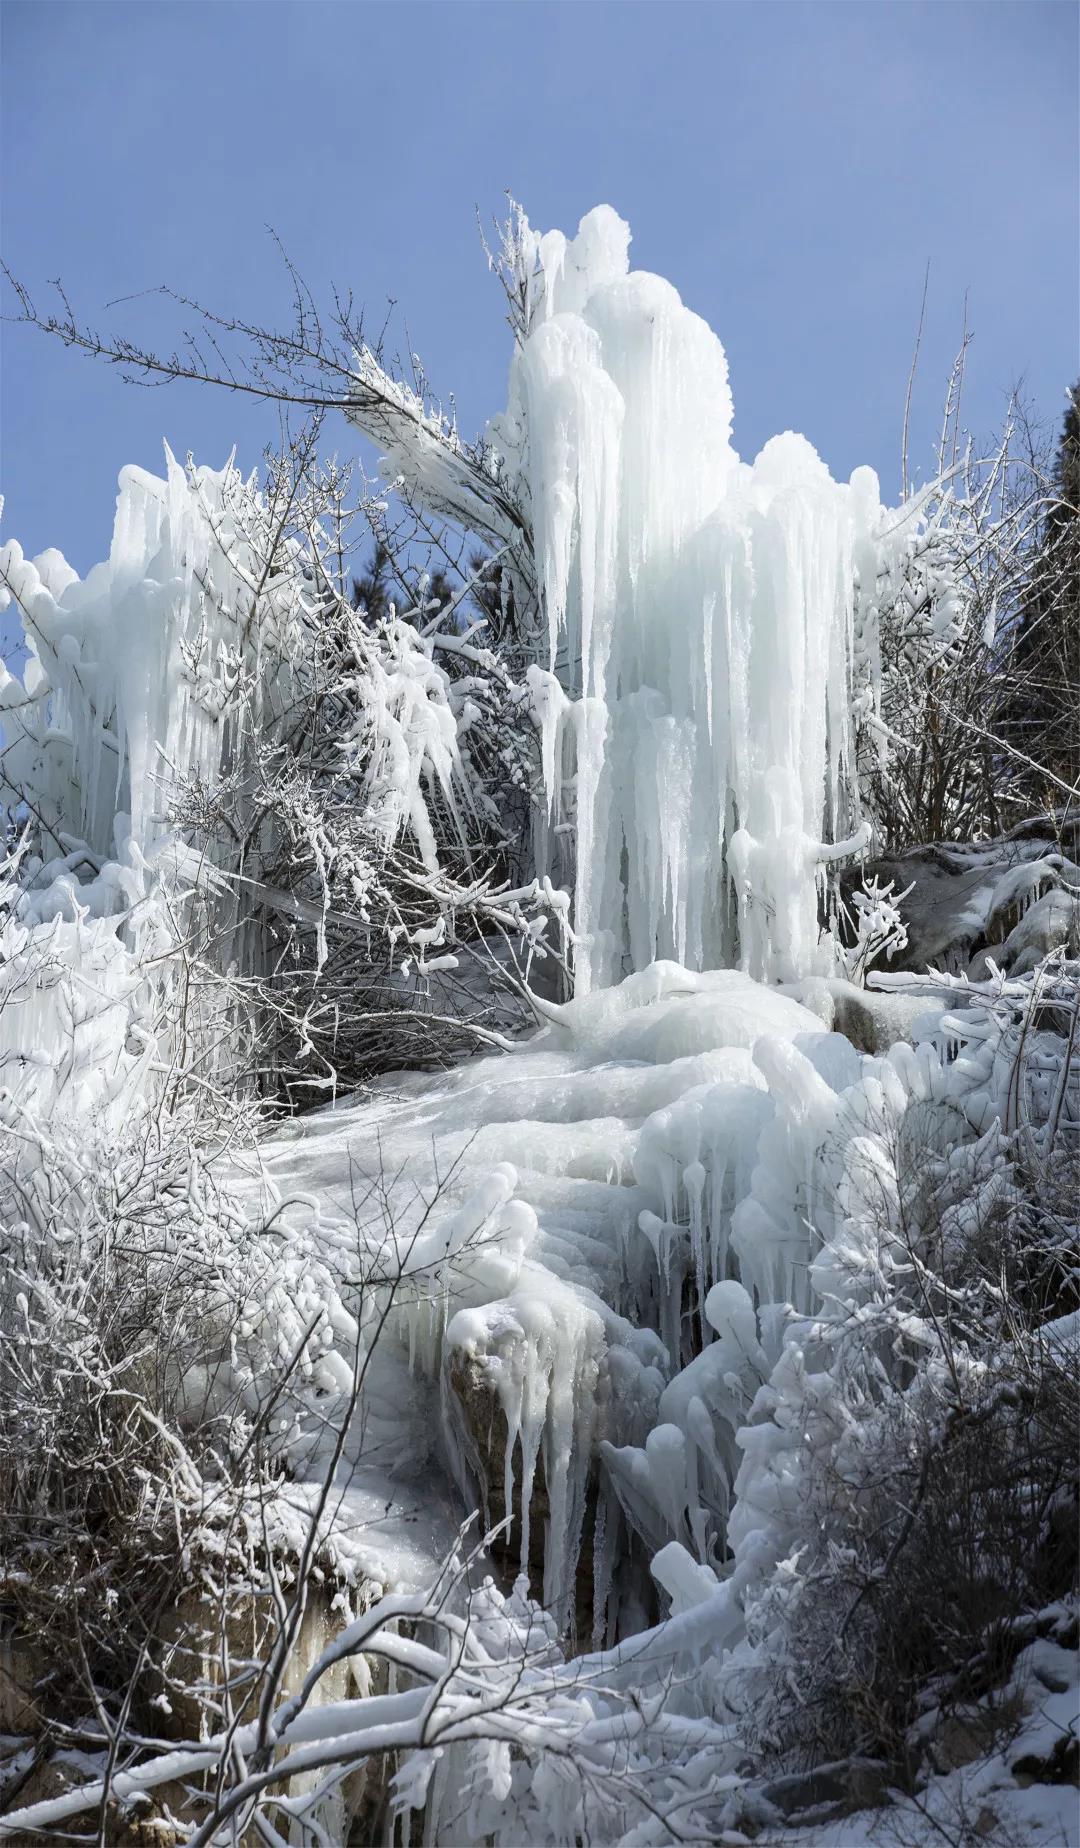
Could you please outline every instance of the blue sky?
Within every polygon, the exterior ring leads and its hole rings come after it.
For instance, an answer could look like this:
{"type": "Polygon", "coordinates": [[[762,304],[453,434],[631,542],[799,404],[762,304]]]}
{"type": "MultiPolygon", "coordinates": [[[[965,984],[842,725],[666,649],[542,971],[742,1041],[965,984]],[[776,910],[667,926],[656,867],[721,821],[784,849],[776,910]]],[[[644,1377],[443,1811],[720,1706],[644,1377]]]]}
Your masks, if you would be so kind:
{"type": "MultiPolygon", "coordinates": [[[[491,218],[512,190],[537,224],[571,230],[588,207],[607,200],[632,222],[636,266],[663,272],[722,335],[732,371],[737,446],[749,456],[777,429],[803,429],[838,476],[867,460],[895,492],[903,396],[927,260],[931,266],[927,323],[913,420],[912,457],[927,465],[947,370],[960,336],[966,290],[973,334],[965,410],[977,434],[996,425],[1009,387],[1022,374],[1037,410],[1057,423],[1064,389],[1077,372],[1077,9],[1065,0],[851,0],[846,4],[777,0],[442,0],[441,5],[201,0],[8,0],[3,9],[4,250],[10,264],[43,300],[45,280],[60,274],[79,312],[94,323],[165,341],[177,324],[146,298],[109,310],[108,301],[167,281],[223,310],[281,323],[289,306],[268,223],[319,296],[345,284],[379,321],[391,295],[408,315],[408,337],[440,392],[456,394],[462,428],[471,435],[503,401],[509,346],[500,297],[480,251],[474,208],[491,218]]],[[[6,528],[32,552],[57,544],[82,573],[108,549],[117,471],[128,460],[158,467],[162,440],[217,465],[236,441],[239,461],[253,464],[275,428],[273,414],[199,387],[135,390],[112,371],[22,328],[3,334],[2,465],[6,528]]],[[[351,442],[344,424],[328,435],[345,453],[351,442]]]]}

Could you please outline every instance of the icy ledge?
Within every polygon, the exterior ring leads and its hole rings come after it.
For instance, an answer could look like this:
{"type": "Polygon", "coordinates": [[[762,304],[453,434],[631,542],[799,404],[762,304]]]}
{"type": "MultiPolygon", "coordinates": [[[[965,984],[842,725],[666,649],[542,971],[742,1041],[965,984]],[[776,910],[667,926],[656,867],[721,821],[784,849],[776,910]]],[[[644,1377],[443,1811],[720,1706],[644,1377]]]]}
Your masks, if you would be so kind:
{"type": "Polygon", "coordinates": [[[830,1026],[834,995],[819,981],[788,993],[729,970],[698,975],[662,962],[612,988],[549,1010],[546,1027],[509,1057],[475,1062],[436,1079],[407,1075],[372,1100],[313,1115],[266,1148],[266,1184],[283,1197],[305,1195],[310,1235],[339,1277],[345,1251],[380,1262],[397,1300],[385,1332],[414,1380],[410,1427],[428,1433],[423,1478],[429,1492],[441,1465],[466,1506],[515,1517],[503,1569],[525,1572],[565,1640],[567,1688],[586,1684],[635,1701],[662,1693],[666,1711],[728,1730],[730,1744],[709,1757],[716,1776],[731,1777],[745,1749],[741,1716],[761,1706],[776,1683],[810,1504],[825,1470],[856,1484],[884,1441],[876,1393],[948,1394],[935,1328],[903,1286],[912,1259],[904,1231],[932,1161],[942,1207],[956,1229],[1011,1185],[1002,1128],[1020,1112],[1036,1140],[1060,1112],[1080,1118],[1076,1068],[1069,1068],[1044,971],[1045,1012],[1027,1024],[1030,981],[892,978],[895,993],[872,1000],[884,1056],[863,1055],[830,1026]],[[381,1185],[379,1220],[359,1230],[348,1203],[381,1185]],[[923,1356],[915,1378],[904,1355],[923,1356]]]}
{"type": "MultiPolygon", "coordinates": [[[[401,1271],[391,1323],[416,1378],[441,1405],[443,1459],[469,1507],[480,1498],[495,1515],[516,1508],[515,1552],[564,1630],[600,1644],[629,1634],[685,1595],[658,1570],[662,1592],[640,1595],[649,1560],[675,1541],[709,1572],[724,1563],[731,1525],[746,1530],[754,1495],[731,1511],[751,1407],[760,1388],[794,1364],[794,1332],[832,1286],[836,1235],[852,1236],[850,1143],[885,1136],[913,1102],[958,1091],[936,1047],[897,1044],[886,1058],[861,1057],[828,1023],[829,992],[811,987],[812,1006],[731,970],[698,975],[662,962],[612,988],[549,1010],[548,1026],[511,1056],[476,1062],[435,1080],[410,1077],[370,1102],[319,1113],[265,1147],[265,1184],[277,1195],[316,1203],[327,1272],[340,1271],[343,1250],[358,1246],[349,1202],[374,1187],[384,1204],[360,1235],[386,1275],[401,1271]],[[591,1610],[575,1610],[575,1582],[591,1589],[591,1610]],[[591,1555],[579,1570],[585,1530],[591,1555]]],[[[928,1001],[922,1011],[932,1031],[944,1004],[928,1001]]]]}

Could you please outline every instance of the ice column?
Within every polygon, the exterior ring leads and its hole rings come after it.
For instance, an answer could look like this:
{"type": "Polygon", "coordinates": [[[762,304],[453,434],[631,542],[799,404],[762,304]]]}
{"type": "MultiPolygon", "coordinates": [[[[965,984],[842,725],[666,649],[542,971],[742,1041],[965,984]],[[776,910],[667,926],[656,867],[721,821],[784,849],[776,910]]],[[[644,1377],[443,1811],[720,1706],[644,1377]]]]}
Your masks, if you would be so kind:
{"type": "Polygon", "coordinates": [[[530,674],[542,724],[550,830],[574,823],[577,839],[575,908],[580,992],[665,956],[696,968],[738,964],[762,979],[789,979],[825,964],[830,951],[819,943],[817,882],[824,844],[850,834],[858,824],[851,775],[850,682],[856,558],[880,519],[877,480],[867,468],[838,485],[805,439],[790,433],[771,439],[751,466],[730,445],[732,410],[724,348],[662,278],[628,270],[628,227],[604,205],[583,219],[577,238],[524,239],[531,318],[512,365],[509,411],[492,432],[517,431],[518,494],[532,517],[545,652],[530,674]]]}

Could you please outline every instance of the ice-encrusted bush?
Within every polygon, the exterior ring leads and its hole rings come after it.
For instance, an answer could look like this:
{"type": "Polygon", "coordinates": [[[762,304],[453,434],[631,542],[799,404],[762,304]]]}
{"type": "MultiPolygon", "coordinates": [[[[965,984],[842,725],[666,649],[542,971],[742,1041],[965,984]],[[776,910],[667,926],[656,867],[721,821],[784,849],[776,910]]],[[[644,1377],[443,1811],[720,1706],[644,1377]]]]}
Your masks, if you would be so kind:
{"type": "Polygon", "coordinates": [[[410,1063],[427,1063],[491,1040],[491,1028],[531,1017],[497,965],[563,956],[561,897],[522,872],[520,842],[531,796],[533,729],[525,690],[461,612],[464,593],[372,620],[350,605],[341,531],[348,474],[316,463],[310,430],[269,463],[265,481],[166,460],[166,479],[124,470],[110,557],[81,581],[55,551],[29,561],[12,540],[0,552],[0,597],[17,611],[28,656],[22,671],[0,679],[5,804],[23,831],[25,851],[10,870],[2,905],[23,929],[83,919],[125,938],[138,959],[151,912],[158,928],[140,979],[171,980],[170,946],[183,961],[185,1060],[198,1039],[203,1073],[293,1103],[410,1063]]]}
{"type": "Polygon", "coordinates": [[[251,674],[240,674],[229,696],[251,742],[243,765],[225,768],[212,784],[185,774],[175,784],[170,817],[185,840],[199,843],[216,867],[236,867],[247,937],[257,940],[258,960],[241,961],[233,981],[264,1028],[260,1086],[297,1103],[371,1079],[384,1071],[443,1062],[499,1040],[500,1033],[531,1018],[513,978],[550,953],[561,963],[560,897],[532,878],[522,883],[520,838],[531,800],[532,729],[524,693],[501,660],[479,640],[441,631],[393,614],[374,622],[329,592],[324,596],[299,665],[288,727],[259,728],[251,674]],[[236,859],[247,810],[259,816],[259,831],[236,859]]]}
{"type": "MultiPolygon", "coordinates": [[[[907,1389],[858,1410],[835,1411],[831,1440],[805,1474],[801,1543],[750,1614],[750,1637],[767,1635],[769,1668],[743,1712],[748,1734],[763,1763],[794,1771],[858,1754],[886,1763],[890,1780],[908,1783],[924,1768],[932,1738],[918,1722],[930,1705],[941,1716],[1005,1683],[1018,1650],[1048,1608],[1054,1624],[1076,1593],[1075,1533],[1078,1479],[1075,1436],[1079,1404],[1076,1357],[1034,1334],[1004,1350],[952,1354],[959,1392],[946,1365],[923,1367],[907,1389]]],[[[807,1427],[819,1443],[825,1434],[820,1419],[807,1427]]]]}
{"type": "Polygon", "coordinates": [[[24,1693],[34,1709],[54,1720],[137,1713],[141,1725],[164,1618],[217,1555],[231,1554],[233,1571],[243,1577],[241,1508],[254,1514],[273,1468],[272,1376],[257,1382],[241,1340],[254,1304],[274,1293],[275,1257],[231,1208],[215,1172],[224,1139],[236,1146],[246,1126],[199,1123],[197,1111],[139,1112],[123,1127],[89,1111],[43,1124],[7,1093],[0,1103],[0,1339],[0,1610],[5,1640],[23,1665],[24,1693]]]}
{"type": "MultiPolygon", "coordinates": [[[[191,1046],[183,982],[153,981],[154,962],[137,930],[124,941],[115,919],[78,916],[32,927],[6,920],[0,992],[0,1629],[17,1665],[15,1705],[59,1722],[141,1719],[151,1686],[190,1680],[198,1650],[173,1647],[174,1671],[165,1671],[161,1647],[170,1613],[187,1597],[228,1610],[265,1593],[268,1554],[294,1555],[306,1527],[279,1494],[299,1416],[316,1396],[334,1407],[352,1373],[341,1357],[356,1337],[339,1289],[301,1233],[285,1239],[237,1183],[253,1157],[258,1118],[253,1106],[204,1078],[204,1045],[191,1046]]],[[[165,967],[175,949],[165,932],[165,967]]]]}
{"type": "Polygon", "coordinates": [[[748,1645],[736,1653],[725,1694],[763,1761],[790,1771],[860,1753],[885,1762],[893,1778],[914,1779],[933,1743],[925,1712],[943,1713],[1004,1683],[1017,1654],[1047,1610],[1048,1635],[1077,1593],[1075,1535],[1080,1478],[1074,1441],[1080,1404],[1080,1267],[1074,1211],[1078,1170],[1077,969],[1057,955],[1033,977],[984,985],[943,1018],[937,1099],[837,1123],[845,1180],[836,1229],[813,1264],[818,1308],[789,1333],[783,1355],[738,1439],[745,1457],[730,1531],[746,1557],[774,1482],[768,1570],[751,1578],[745,1604],[748,1645]]]}

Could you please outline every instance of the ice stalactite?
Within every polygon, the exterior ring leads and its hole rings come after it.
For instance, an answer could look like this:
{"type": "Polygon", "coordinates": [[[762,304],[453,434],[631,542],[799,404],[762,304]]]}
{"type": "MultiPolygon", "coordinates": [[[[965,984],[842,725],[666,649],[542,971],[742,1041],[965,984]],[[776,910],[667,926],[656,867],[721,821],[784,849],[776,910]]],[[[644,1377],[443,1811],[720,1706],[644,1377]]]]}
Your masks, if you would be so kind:
{"type": "Polygon", "coordinates": [[[836,843],[859,827],[852,775],[851,688],[857,566],[866,572],[880,515],[877,479],[868,468],[837,484],[806,440],[789,432],[771,440],[752,464],[742,463],[731,444],[732,407],[724,348],[662,278],[628,270],[629,229],[608,206],[585,217],[575,240],[522,233],[520,251],[528,319],[511,371],[509,408],[487,435],[531,520],[543,619],[543,657],[532,670],[552,825],[575,825],[579,993],[666,956],[694,968],[736,964],[764,980],[793,978],[820,966],[817,876],[823,842],[836,843]]]}

